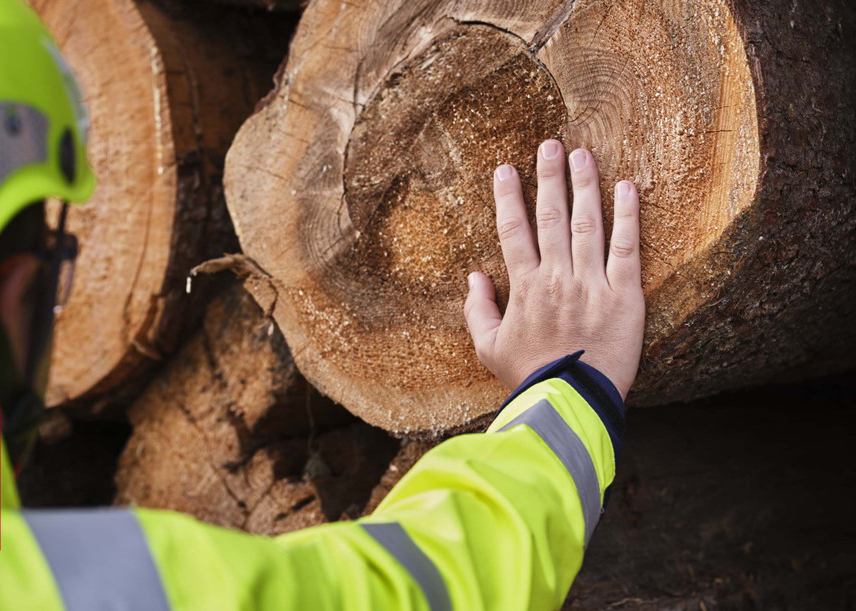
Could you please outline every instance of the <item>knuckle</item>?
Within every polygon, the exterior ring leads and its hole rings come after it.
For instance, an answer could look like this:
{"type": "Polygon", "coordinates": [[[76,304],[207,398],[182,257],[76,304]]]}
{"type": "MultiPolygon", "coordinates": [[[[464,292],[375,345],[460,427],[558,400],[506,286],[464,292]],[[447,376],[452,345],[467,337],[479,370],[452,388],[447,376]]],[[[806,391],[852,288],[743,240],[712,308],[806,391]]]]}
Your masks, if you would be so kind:
{"type": "Polygon", "coordinates": [[[635,247],[631,241],[624,238],[619,238],[617,239],[613,239],[610,244],[610,253],[620,258],[627,258],[632,256],[636,251],[635,247]]]}
{"type": "Polygon", "coordinates": [[[499,202],[504,202],[515,199],[518,195],[519,186],[510,179],[505,182],[513,184],[505,184],[503,183],[495,187],[495,199],[499,202]]]}
{"type": "Polygon", "coordinates": [[[548,179],[560,177],[564,177],[565,169],[563,163],[558,163],[551,161],[543,161],[537,164],[537,174],[539,178],[548,179]]]}
{"type": "Polygon", "coordinates": [[[574,176],[572,181],[574,188],[585,189],[595,184],[594,175],[590,172],[583,172],[574,176]]]}
{"type": "Polygon", "coordinates": [[[545,294],[552,298],[557,298],[563,294],[565,282],[564,281],[563,275],[556,270],[550,270],[543,275],[542,284],[545,294]]]}
{"type": "Polygon", "coordinates": [[[580,215],[572,219],[571,226],[573,234],[583,236],[592,234],[596,231],[597,225],[592,217],[588,215],[580,215]]]}
{"type": "Polygon", "coordinates": [[[515,236],[522,230],[523,222],[518,218],[509,218],[500,222],[498,226],[498,234],[501,240],[506,240],[515,236]]]}
{"type": "Polygon", "coordinates": [[[577,302],[587,302],[590,294],[590,288],[586,283],[576,278],[571,284],[571,299],[577,302]]]}
{"type": "Polygon", "coordinates": [[[518,276],[513,279],[512,293],[514,298],[518,301],[524,301],[530,292],[532,284],[528,276],[518,276]]]}
{"type": "Polygon", "coordinates": [[[536,220],[538,228],[543,229],[548,229],[554,227],[562,221],[564,215],[562,213],[557,207],[551,206],[546,206],[536,212],[536,220]]]}
{"type": "Polygon", "coordinates": [[[638,216],[638,210],[635,206],[619,205],[614,206],[614,219],[626,219],[632,221],[638,216]]]}

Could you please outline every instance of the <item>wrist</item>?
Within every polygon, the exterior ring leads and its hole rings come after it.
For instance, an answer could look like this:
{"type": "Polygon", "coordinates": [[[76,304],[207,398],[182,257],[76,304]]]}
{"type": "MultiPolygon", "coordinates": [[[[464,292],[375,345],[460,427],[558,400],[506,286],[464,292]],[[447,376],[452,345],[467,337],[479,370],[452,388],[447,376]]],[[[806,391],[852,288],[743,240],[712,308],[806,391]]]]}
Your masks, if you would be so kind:
{"type": "Polygon", "coordinates": [[[543,381],[556,378],[561,379],[574,388],[586,401],[599,416],[608,432],[617,460],[623,444],[626,409],[621,394],[616,386],[603,372],[582,360],[585,351],[581,350],[562,357],[535,370],[517,387],[500,407],[500,411],[513,400],[527,389],[543,381]]]}

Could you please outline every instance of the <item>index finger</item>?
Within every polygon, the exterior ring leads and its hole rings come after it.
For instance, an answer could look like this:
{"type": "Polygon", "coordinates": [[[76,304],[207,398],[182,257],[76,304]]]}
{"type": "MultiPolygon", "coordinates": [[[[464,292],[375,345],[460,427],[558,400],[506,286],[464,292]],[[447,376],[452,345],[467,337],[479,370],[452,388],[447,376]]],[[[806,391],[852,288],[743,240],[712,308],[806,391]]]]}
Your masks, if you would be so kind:
{"type": "Polygon", "coordinates": [[[515,283],[516,279],[538,267],[540,260],[529,224],[519,176],[513,166],[506,164],[498,167],[494,175],[494,193],[496,203],[497,229],[502,250],[511,283],[515,283]]]}

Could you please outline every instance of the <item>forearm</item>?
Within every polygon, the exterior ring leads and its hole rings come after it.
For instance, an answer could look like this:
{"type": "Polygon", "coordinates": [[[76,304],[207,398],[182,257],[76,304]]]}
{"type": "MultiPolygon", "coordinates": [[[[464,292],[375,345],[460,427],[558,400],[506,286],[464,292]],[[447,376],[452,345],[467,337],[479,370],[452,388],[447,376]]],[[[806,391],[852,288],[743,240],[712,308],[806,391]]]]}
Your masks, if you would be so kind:
{"type": "Polygon", "coordinates": [[[275,540],[276,553],[265,539],[217,530],[217,535],[201,534],[199,542],[187,540],[192,528],[163,529],[154,517],[147,533],[159,562],[184,567],[173,576],[170,598],[198,602],[197,584],[208,578],[213,601],[252,590],[259,602],[275,600],[281,608],[344,609],[547,609],[560,607],[582,563],[585,546],[598,521],[605,493],[615,474],[615,448],[622,442],[613,417],[624,419],[619,397],[606,380],[592,380],[572,356],[532,381],[502,411],[486,433],[457,436],[432,449],[407,473],[373,514],[358,521],[326,525],[281,536],[275,540]],[[207,546],[223,565],[197,570],[191,567],[201,545],[207,546]],[[236,584],[228,588],[223,575],[236,584]],[[240,557],[237,573],[231,566],[240,557]],[[604,419],[597,412],[614,414],[604,419]]]}
{"type": "Polygon", "coordinates": [[[440,445],[427,455],[407,474],[368,521],[397,521],[432,560],[443,577],[456,608],[490,609],[553,608],[560,606],[582,562],[584,547],[600,516],[604,492],[614,478],[615,458],[610,435],[598,414],[567,381],[555,376],[536,382],[507,405],[486,434],[460,436],[440,445]],[[514,426],[521,419],[530,423],[525,426],[514,426]]]}
{"type": "Polygon", "coordinates": [[[159,594],[166,608],[394,609],[558,609],[582,563],[584,548],[599,518],[605,491],[614,478],[616,447],[621,447],[614,420],[597,415],[608,412],[623,418],[621,404],[606,406],[618,394],[607,383],[578,380],[582,365],[569,358],[532,381],[502,411],[486,433],[463,435],[444,442],[425,455],[391,492],[373,515],[357,521],[325,525],[271,539],[214,527],[175,512],[146,510],[5,513],[1,565],[33,566],[28,580],[5,585],[0,601],[27,600],[31,594],[21,590],[40,573],[58,585],[54,599],[64,600],[67,586],[90,592],[94,602],[111,595],[113,603],[132,593],[123,588],[119,577],[106,584],[103,577],[125,567],[134,572],[133,584],[148,575],[147,595],[159,594]],[[57,558],[50,550],[64,550],[57,558]]]}
{"type": "Polygon", "coordinates": [[[532,381],[502,411],[486,433],[457,436],[432,449],[407,473],[372,515],[357,521],[325,525],[284,535],[273,541],[200,525],[187,518],[149,511],[141,518],[158,565],[177,568],[165,571],[169,600],[189,604],[200,602],[198,584],[204,583],[209,602],[240,599],[253,591],[253,605],[263,609],[268,601],[279,608],[346,609],[547,609],[560,607],[582,563],[585,546],[599,518],[605,492],[615,474],[615,446],[620,447],[622,437],[612,429],[623,424],[623,409],[619,397],[606,380],[591,380],[572,356],[532,381]],[[612,418],[601,418],[597,412],[614,414],[612,418]]]}

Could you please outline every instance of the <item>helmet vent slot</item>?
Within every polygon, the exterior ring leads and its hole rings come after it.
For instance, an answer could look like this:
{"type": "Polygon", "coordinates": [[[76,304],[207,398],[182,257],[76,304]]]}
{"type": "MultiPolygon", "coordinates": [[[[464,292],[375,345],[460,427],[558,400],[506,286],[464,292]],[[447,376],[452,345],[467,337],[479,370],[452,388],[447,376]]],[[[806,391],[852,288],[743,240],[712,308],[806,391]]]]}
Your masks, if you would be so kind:
{"type": "Polygon", "coordinates": [[[59,151],[59,160],[60,168],[64,176],[69,183],[73,183],[76,169],[76,165],[74,141],[72,133],[70,129],[66,129],[63,134],[60,144],[59,151]]]}

